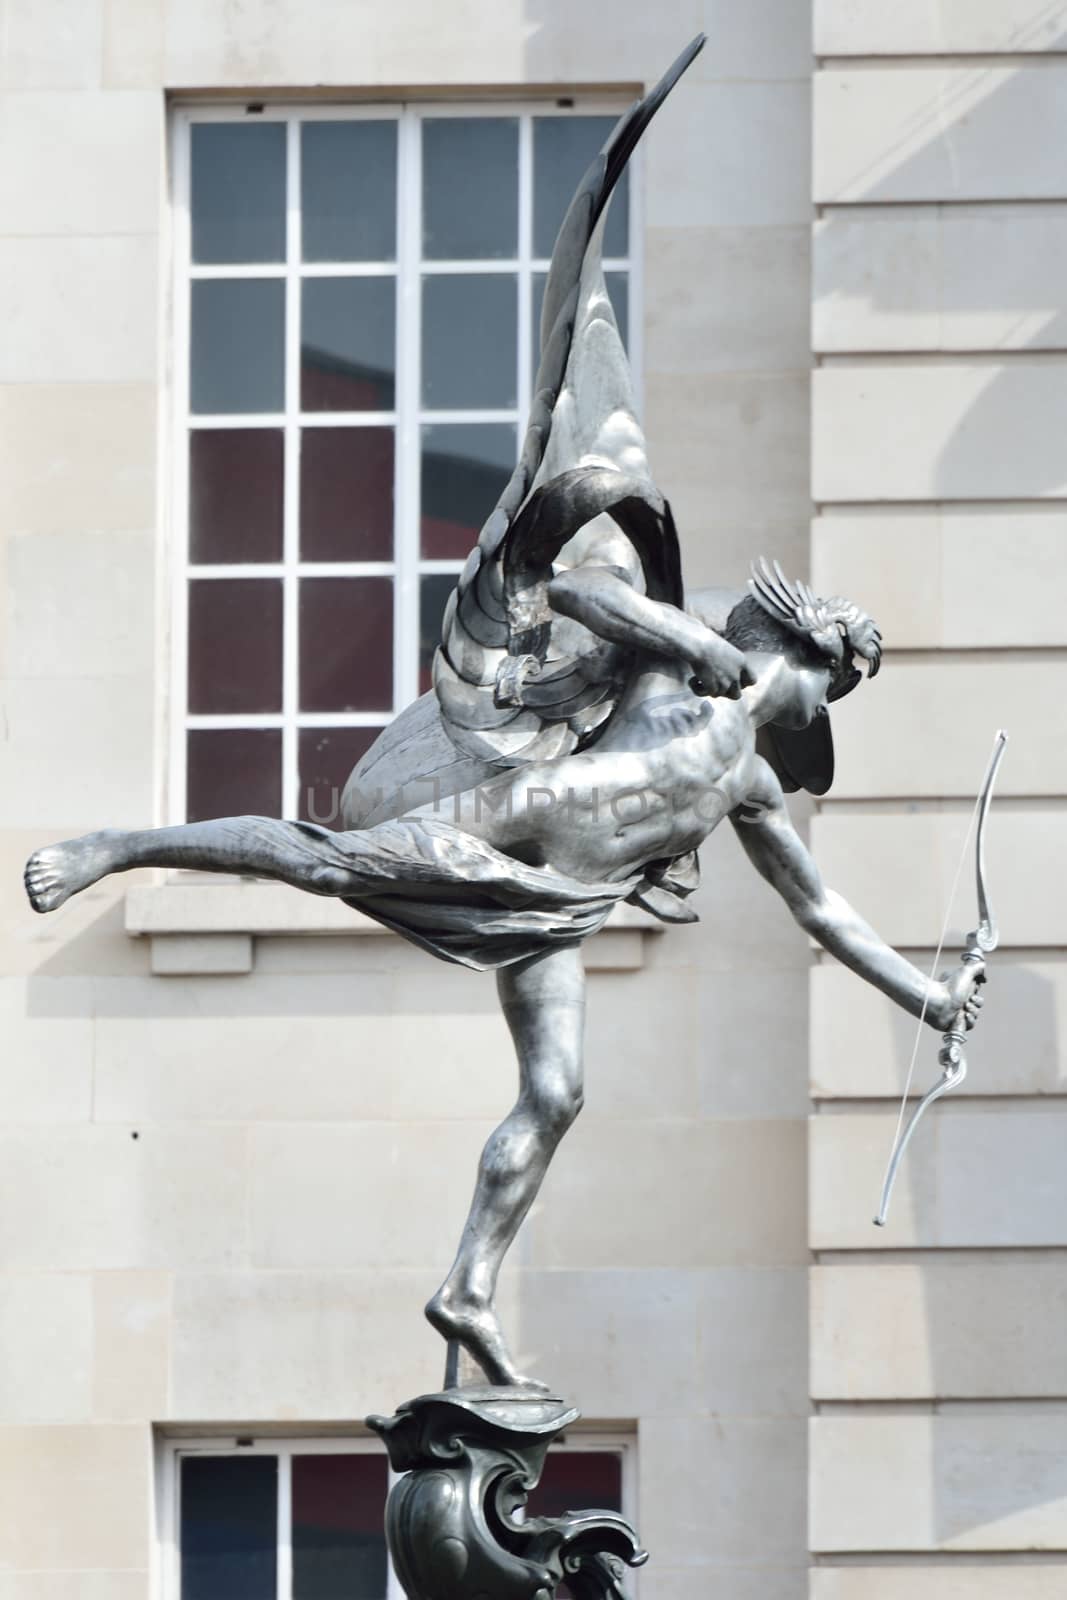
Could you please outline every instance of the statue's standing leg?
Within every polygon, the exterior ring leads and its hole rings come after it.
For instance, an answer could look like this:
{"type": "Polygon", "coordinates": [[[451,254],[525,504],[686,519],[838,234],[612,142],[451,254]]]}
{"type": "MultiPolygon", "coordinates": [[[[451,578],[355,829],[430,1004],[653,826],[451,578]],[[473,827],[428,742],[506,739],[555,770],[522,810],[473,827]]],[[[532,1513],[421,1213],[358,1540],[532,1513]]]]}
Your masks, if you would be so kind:
{"type": "Polygon", "coordinates": [[[481,1157],[475,1193],[454,1263],[443,1285],[426,1308],[429,1321],[447,1338],[460,1340],[495,1384],[523,1384],[509,1351],[493,1304],[500,1265],[539,1189],[555,1149],[581,1108],[583,1071],[584,976],[580,948],[570,946],[499,970],[498,992],[518,1055],[520,1091],[515,1107],[488,1140],[481,1157]]]}

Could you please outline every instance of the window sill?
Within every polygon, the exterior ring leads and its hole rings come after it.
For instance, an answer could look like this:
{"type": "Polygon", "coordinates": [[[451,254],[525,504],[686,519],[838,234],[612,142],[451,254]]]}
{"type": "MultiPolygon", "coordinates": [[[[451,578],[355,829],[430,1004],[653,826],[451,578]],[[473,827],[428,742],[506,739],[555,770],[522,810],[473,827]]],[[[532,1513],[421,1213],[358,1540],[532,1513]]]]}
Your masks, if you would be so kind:
{"type": "MultiPolygon", "coordinates": [[[[131,937],[147,937],[151,943],[151,969],[159,977],[250,974],[255,968],[256,940],[274,937],[367,937],[393,939],[399,936],[336,900],[311,895],[281,884],[227,877],[203,877],[187,873],[161,884],[132,886],[125,897],[125,929],[131,937]]],[[[586,970],[617,971],[640,969],[644,964],[644,937],[662,932],[664,926],[634,906],[616,906],[603,930],[587,942],[584,949],[586,970]]]]}

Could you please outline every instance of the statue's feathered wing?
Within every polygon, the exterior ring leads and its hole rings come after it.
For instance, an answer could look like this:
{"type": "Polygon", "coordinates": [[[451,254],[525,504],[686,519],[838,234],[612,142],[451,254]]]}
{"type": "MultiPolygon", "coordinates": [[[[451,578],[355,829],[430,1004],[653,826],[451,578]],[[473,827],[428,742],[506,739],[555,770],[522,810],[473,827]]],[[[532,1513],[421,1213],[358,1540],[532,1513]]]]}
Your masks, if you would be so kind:
{"type": "Polygon", "coordinates": [[[653,91],[624,115],[580,184],[558,235],[546,284],[541,323],[541,357],[527,431],[517,467],[479,536],[446,609],[432,676],[442,724],[457,753],[494,766],[511,766],[567,753],[592,736],[617,700],[627,666],[623,653],[552,613],[544,595],[554,562],[576,534],[599,517],[641,568],[634,576],[652,598],[683,605],[678,543],[669,508],[650,477],[642,432],[636,420],[629,367],[603,280],[602,241],[607,202],[647,124],[704,44],[701,36],[683,53],[653,91]]]}

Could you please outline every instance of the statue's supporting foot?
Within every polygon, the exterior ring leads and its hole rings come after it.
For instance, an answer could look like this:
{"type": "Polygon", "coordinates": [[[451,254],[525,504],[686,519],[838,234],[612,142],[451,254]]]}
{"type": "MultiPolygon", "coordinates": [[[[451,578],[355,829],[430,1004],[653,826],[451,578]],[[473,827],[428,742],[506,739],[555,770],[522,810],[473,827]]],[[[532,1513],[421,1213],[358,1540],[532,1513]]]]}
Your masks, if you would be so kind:
{"type": "Polygon", "coordinates": [[[394,1470],[403,1474],[389,1494],[385,1528],[394,1565],[408,1600],[551,1600],[564,1578],[576,1600],[624,1600],[620,1582],[623,1565],[638,1566],[647,1559],[631,1526],[618,1514],[606,1511],[570,1512],[559,1518],[517,1518],[540,1476],[549,1444],[579,1413],[557,1398],[520,1389],[462,1388],[422,1397],[401,1406],[392,1418],[369,1416],[368,1425],[384,1439],[394,1470]]]}
{"type": "Polygon", "coordinates": [[[446,1282],[427,1304],[425,1314],[433,1327],[450,1343],[454,1341],[464,1347],[481,1368],[490,1384],[545,1393],[548,1386],[519,1373],[506,1342],[499,1319],[492,1305],[472,1296],[460,1297],[446,1282]]]}

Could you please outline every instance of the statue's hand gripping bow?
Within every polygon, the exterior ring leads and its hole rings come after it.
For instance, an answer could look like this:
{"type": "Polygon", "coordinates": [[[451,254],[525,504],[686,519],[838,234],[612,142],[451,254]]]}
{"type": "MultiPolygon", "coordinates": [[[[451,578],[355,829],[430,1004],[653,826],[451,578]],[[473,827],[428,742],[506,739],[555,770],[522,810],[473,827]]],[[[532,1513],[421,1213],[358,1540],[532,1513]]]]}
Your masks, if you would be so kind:
{"type": "MultiPolygon", "coordinates": [[[[885,1226],[895,1181],[904,1153],[927,1107],[961,1084],[966,1076],[967,1064],[964,1050],[967,1022],[965,1012],[961,1010],[950,1029],[944,1034],[938,1058],[942,1073],[940,1078],[917,1103],[909,1121],[904,1127],[904,1117],[918,1045],[918,1036],[905,1088],[895,1138],[887,1166],[878,1213],[874,1220],[877,1226],[885,1226]]],[[[985,829],[997,773],[1008,735],[1002,730],[997,733],[985,778],[977,803],[976,854],[976,879],[979,922],[977,929],[969,935],[962,959],[964,963],[979,965],[998,947],[999,933],[986,886],[985,848],[985,829]]],[[[933,967],[936,971],[941,952],[940,943],[933,967]]],[[[918,1025],[920,1035],[926,1007],[918,1025]]]]}

